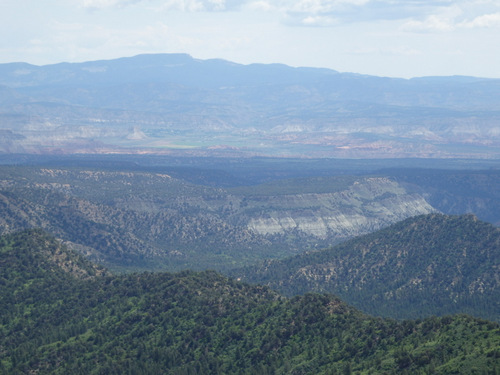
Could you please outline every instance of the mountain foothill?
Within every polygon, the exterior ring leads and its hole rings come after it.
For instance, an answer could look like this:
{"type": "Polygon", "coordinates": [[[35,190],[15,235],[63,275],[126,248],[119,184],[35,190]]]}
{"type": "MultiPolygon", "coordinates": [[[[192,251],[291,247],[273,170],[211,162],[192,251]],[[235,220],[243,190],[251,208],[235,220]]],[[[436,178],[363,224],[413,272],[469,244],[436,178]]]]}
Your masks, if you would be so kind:
{"type": "Polygon", "coordinates": [[[165,272],[114,275],[67,248],[51,236],[39,230],[32,229],[0,237],[0,317],[0,372],[8,374],[124,374],[321,374],[372,373],[407,374],[497,373],[500,355],[500,328],[498,323],[462,315],[399,321],[368,316],[329,294],[307,294],[290,298],[284,297],[264,286],[250,285],[227,278],[213,271],[169,273],[165,272]]]}

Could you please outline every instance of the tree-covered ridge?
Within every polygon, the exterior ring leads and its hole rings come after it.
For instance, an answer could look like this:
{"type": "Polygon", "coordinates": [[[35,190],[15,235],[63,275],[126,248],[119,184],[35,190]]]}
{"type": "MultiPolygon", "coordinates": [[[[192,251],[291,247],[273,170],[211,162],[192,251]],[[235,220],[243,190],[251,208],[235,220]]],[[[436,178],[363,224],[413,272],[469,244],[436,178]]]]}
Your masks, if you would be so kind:
{"type": "Polygon", "coordinates": [[[268,285],[286,295],[302,294],[311,291],[334,293],[361,309],[372,314],[401,318],[415,318],[425,316],[464,313],[500,321],[500,230],[487,223],[482,222],[472,215],[454,216],[431,214],[408,219],[371,234],[354,239],[326,250],[305,254],[279,261],[269,261],[262,265],[232,273],[244,280],[268,285]]]}
{"type": "MultiPolygon", "coordinates": [[[[28,228],[42,228],[94,260],[114,268],[178,271],[184,269],[210,269],[225,270],[252,264],[266,258],[282,258],[301,252],[306,248],[323,248],[346,238],[369,232],[410,216],[435,211],[419,194],[407,194],[406,190],[390,179],[383,177],[374,178],[357,176],[297,179],[245,189],[225,189],[190,183],[185,180],[173,177],[171,172],[179,174],[180,169],[150,170],[131,165],[109,167],[101,166],[89,168],[73,166],[61,168],[22,166],[0,166],[0,234],[28,228]]],[[[191,171],[184,169],[183,177],[187,177],[191,171]]],[[[195,176],[203,173],[197,171],[190,173],[195,176]]]]}
{"type": "Polygon", "coordinates": [[[108,274],[108,271],[101,267],[96,265],[80,255],[74,252],[69,250],[53,237],[38,229],[32,229],[5,235],[0,237],[0,253],[2,269],[2,278],[4,282],[9,281],[17,280],[18,277],[28,277],[33,280],[43,280],[50,276],[50,277],[85,279],[83,280],[92,279],[108,274]]]}
{"type": "MultiPolygon", "coordinates": [[[[152,273],[82,278],[53,262],[51,256],[59,245],[39,232],[24,232],[2,238],[0,250],[1,279],[0,299],[0,373],[17,374],[242,374],[323,374],[372,373],[405,374],[496,373],[500,370],[500,329],[498,324],[472,318],[464,315],[402,322],[366,316],[333,296],[313,294],[287,299],[264,287],[247,285],[224,277],[214,272],[152,273]]],[[[63,248],[69,258],[79,257],[63,248]]]]}

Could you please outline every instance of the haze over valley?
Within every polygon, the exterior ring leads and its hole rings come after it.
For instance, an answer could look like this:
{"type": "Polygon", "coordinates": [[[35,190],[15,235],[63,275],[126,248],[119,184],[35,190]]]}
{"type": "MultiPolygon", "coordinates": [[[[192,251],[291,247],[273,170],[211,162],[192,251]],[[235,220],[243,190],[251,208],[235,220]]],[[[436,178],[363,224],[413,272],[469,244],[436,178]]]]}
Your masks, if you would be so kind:
{"type": "Polygon", "coordinates": [[[0,64],[0,151],[10,153],[89,153],[93,154],[128,153],[204,156],[250,156],[340,158],[498,158],[500,142],[500,80],[466,77],[430,77],[403,79],[370,76],[317,68],[295,68],[278,64],[257,64],[243,65],[223,60],[199,60],[185,54],[151,54],[119,59],[37,66],[24,63],[0,64]]]}

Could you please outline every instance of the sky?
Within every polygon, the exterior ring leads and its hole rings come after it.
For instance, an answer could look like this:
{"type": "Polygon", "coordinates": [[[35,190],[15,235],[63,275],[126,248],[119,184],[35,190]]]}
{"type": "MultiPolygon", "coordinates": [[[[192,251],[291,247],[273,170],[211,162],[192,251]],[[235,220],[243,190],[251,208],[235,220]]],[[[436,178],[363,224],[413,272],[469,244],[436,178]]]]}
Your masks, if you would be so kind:
{"type": "Polygon", "coordinates": [[[220,58],[242,64],[261,63],[280,63],[292,66],[323,67],[339,71],[382,76],[407,78],[425,76],[467,75],[481,77],[500,78],[500,0],[235,0],[0,0],[0,63],[25,62],[37,65],[111,59],[147,53],[186,53],[198,59],[220,58]]]}

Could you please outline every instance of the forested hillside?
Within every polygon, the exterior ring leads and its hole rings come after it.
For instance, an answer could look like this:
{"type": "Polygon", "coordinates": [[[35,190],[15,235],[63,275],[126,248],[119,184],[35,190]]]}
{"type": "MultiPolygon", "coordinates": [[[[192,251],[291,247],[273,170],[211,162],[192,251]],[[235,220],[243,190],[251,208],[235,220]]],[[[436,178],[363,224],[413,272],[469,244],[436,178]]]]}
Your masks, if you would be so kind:
{"type": "MultiPolygon", "coordinates": [[[[386,177],[342,176],[320,178],[294,179],[256,186],[226,189],[187,182],[190,170],[171,169],[175,177],[161,168],[153,172],[130,166],[121,168],[115,165],[113,169],[109,168],[0,166],[0,234],[28,228],[42,228],[93,259],[114,268],[158,270],[203,269],[227,269],[255,263],[266,258],[280,258],[296,254],[310,248],[322,248],[354,236],[372,231],[411,216],[435,211],[418,193],[409,193],[396,182],[386,177]]],[[[200,175],[199,170],[190,175],[200,175]]]]}
{"type": "Polygon", "coordinates": [[[265,284],[287,295],[303,294],[311,291],[334,293],[361,309],[372,314],[400,318],[408,318],[455,313],[465,313],[500,321],[500,230],[487,223],[482,222],[472,215],[452,216],[432,214],[410,218],[371,234],[362,236],[325,250],[305,254],[282,260],[270,261],[258,266],[236,271],[232,274],[246,281],[265,284]]]}
{"type": "Polygon", "coordinates": [[[39,231],[26,231],[0,237],[0,374],[126,374],[329,374],[366,373],[409,374],[494,373],[499,372],[500,344],[500,330],[498,324],[472,318],[464,315],[400,322],[366,316],[332,296],[313,294],[287,299],[264,287],[246,285],[223,277],[213,272],[153,273],[113,276],[63,247],[52,238],[39,231]]]}

